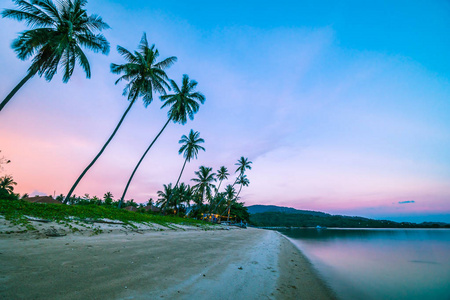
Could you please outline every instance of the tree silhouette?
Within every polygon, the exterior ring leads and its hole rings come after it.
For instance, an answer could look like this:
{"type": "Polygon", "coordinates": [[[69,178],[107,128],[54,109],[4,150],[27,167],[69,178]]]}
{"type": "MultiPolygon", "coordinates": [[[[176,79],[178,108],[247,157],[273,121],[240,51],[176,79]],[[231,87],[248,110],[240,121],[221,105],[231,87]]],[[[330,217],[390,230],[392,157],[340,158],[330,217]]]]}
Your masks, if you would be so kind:
{"type": "Polygon", "coordinates": [[[153,100],[153,92],[156,91],[162,94],[166,93],[165,88],[170,88],[167,83],[168,78],[164,70],[172,65],[178,59],[173,56],[165,59],[159,62],[156,61],[159,55],[158,51],[153,44],[150,48],[149,46],[145,32],[139,44],[138,51],[132,53],[120,46],[117,47],[118,52],[124,57],[127,63],[121,65],[111,64],[111,71],[116,74],[123,74],[116,82],[116,84],[123,80],[128,81],[123,93],[124,95],[128,95],[128,99],[130,103],[113,132],[100,151],[91,162],[84,170],[74,183],[67,195],[65,202],[69,201],[71,195],[78,184],[87,172],[94,164],[102,154],[117,132],[126,116],[138,97],[142,97],[146,108],[153,100]]]}
{"type": "Polygon", "coordinates": [[[203,104],[205,100],[204,95],[199,92],[195,91],[197,84],[196,80],[189,80],[188,75],[184,74],[183,77],[181,90],[173,80],[169,80],[175,94],[165,95],[160,97],[164,103],[161,108],[170,107],[168,113],[168,120],[146,150],[138,162],[131,175],[126,185],[119,204],[119,208],[121,207],[121,203],[123,202],[129,186],[136,172],[144,158],[148,152],[170,122],[179,123],[183,125],[187,122],[187,118],[193,120],[195,113],[198,112],[200,105],[199,103],[203,104]]]}
{"type": "Polygon", "coordinates": [[[47,81],[51,81],[60,66],[63,71],[63,83],[68,82],[73,73],[76,63],[83,69],[87,78],[91,78],[91,72],[89,62],[82,48],[105,54],[109,53],[109,43],[102,34],[94,33],[110,27],[97,15],[88,15],[84,7],[88,2],[84,0],[59,0],[56,5],[52,0],[33,0],[29,1],[19,0],[12,0],[19,9],[6,9],[1,12],[3,18],[9,18],[24,22],[32,29],[23,31],[13,42],[12,47],[20,60],[25,60],[32,57],[32,62],[25,76],[0,104],[0,111],[26,82],[35,75],[44,76],[47,81]]]}

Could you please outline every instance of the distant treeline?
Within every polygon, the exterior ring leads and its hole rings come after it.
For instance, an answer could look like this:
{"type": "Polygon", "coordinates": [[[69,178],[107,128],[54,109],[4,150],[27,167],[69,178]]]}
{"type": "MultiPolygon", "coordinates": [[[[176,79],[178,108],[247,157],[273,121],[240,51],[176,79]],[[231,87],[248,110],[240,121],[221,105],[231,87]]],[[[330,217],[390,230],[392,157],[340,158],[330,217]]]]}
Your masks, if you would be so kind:
{"type": "Polygon", "coordinates": [[[420,224],[405,222],[400,223],[386,220],[377,220],[360,217],[355,217],[336,215],[331,215],[324,213],[320,214],[302,213],[269,212],[268,212],[261,213],[255,213],[250,215],[250,224],[259,227],[314,227],[318,226],[325,227],[356,228],[450,228],[450,224],[435,222],[425,222],[420,224]]]}

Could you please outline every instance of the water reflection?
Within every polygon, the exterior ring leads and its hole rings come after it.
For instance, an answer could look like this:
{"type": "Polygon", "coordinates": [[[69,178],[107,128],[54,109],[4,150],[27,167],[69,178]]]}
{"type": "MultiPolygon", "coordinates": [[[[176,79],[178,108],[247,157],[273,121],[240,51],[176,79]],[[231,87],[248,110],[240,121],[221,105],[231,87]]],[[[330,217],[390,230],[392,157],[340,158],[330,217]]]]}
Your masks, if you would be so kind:
{"type": "Polygon", "coordinates": [[[287,236],[302,250],[342,299],[450,299],[450,230],[388,229],[328,229],[324,230],[308,229],[282,230],[281,232],[287,236]]]}

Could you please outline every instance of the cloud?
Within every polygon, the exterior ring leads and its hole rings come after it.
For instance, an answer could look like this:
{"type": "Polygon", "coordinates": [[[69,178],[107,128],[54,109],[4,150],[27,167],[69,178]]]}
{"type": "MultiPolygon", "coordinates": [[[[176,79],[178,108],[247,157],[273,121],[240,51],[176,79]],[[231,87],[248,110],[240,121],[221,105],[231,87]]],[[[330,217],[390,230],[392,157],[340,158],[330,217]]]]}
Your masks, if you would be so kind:
{"type": "Polygon", "coordinates": [[[398,204],[406,204],[415,203],[415,201],[413,200],[409,200],[407,201],[399,201],[398,204]]]}

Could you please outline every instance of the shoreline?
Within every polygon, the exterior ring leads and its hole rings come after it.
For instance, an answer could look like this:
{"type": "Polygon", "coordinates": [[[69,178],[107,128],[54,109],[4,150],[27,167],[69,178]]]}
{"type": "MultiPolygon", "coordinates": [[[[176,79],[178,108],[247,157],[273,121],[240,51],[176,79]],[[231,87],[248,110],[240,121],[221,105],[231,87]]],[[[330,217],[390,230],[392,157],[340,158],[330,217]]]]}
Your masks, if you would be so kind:
{"type": "Polygon", "coordinates": [[[219,296],[224,299],[240,298],[244,299],[335,299],[331,291],[319,277],[307,259],[288,239],[278,232],[258,229],[206,230],[199,228],[195,230],[180,230],[146,231],[142,232],[118,230],[93,236],[77,233],[54,237],[44,237],[21,233],[0,236],[0,266],[3,271],[0,277],[0,298],[13,299],[75,299],[86,298],[109,299],[191,299],[194,295],[199,299],[207,299],[219,296]]]}
{"type": "Polygon", "coordinates": [[[277,231],[281,239],[281,252],[279,257],[280,275],[278,285],[284,287],[277,299],[297,299],[300,297],[303,299],[319,300],[324,299],[338,299],[336,294],[318,272],[307,257],[305,255],[295,244],[291,242],[289,238],[277,231]]]}

